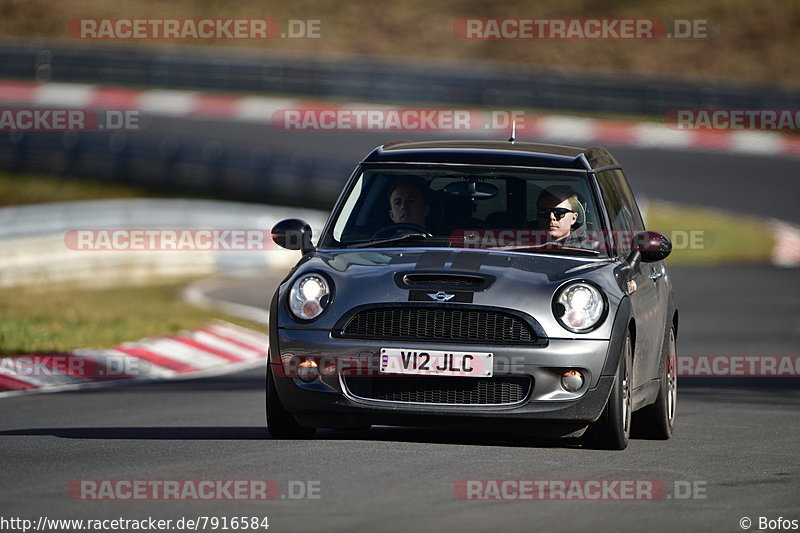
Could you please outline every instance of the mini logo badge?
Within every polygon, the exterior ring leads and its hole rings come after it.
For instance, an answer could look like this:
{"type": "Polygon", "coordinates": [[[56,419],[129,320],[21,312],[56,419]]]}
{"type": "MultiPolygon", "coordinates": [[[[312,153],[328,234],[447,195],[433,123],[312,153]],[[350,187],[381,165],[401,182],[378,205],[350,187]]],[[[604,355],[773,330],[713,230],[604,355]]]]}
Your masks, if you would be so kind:
{"type": "Polygon", "coordinates": [[[451,299],[456,295],[452,294],[448,294],[443,291],[440,291],[436,293],[429,293],[428,296],[432,299],[436,301],[441,302],[447,301],[451,299]]]}

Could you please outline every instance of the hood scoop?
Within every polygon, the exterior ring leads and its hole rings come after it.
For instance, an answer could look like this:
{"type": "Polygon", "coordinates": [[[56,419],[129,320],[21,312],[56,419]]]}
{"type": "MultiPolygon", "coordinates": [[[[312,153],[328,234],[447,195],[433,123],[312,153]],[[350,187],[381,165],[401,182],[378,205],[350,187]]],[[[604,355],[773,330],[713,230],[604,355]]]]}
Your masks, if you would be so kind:
{"type": "Polygon", "coordinates": [[[407,289],[439,289],[469,291],[482,291],[487,289],[495,281],[495,277],[487,275],[470,273],[444,272],[398,272],[395,276],[395,282],[400,288],[407,289]]]}

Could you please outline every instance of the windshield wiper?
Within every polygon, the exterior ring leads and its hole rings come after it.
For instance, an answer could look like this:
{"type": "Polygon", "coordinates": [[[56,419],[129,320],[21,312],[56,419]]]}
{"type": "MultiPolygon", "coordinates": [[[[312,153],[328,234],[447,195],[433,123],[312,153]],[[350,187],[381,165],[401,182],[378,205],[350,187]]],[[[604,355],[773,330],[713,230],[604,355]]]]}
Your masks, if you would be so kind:
{"type": "Polygon", "coordinates": [[[410,233],[395,237],[378,240],[372,240],[348,245],[349,248],[363,248],[395,243],[407,240],[416,239],[427,239],[429,235],[422,233],[410,233]]]}

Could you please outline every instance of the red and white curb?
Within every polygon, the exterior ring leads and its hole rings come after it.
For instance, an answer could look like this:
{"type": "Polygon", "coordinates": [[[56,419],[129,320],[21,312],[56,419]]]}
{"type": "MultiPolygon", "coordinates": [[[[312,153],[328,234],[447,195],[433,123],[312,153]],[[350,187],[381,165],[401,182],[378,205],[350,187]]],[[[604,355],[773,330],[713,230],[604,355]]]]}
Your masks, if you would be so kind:
{"type": "MultiPolygon", "coordinates": [[[[72,108],[89,108],[126,111],[133,110],[158,115],[204,118],[215,118],[272,124],[272,116],[275,111],[288,109],[306,111],[325,109],[396,109],[396,106],[314,101],[300,99],[208,93],[196,91],[151,89],[143,90],[82,84],[17,82],[5,81],[0,83],[0,103],[41,107],[72,108]]],[[[704,131],[671,129],[662,123],[582,118],[558,115],[530,114],[525,112],[525,126],[517,129],[518,138],[578,145],[602,145],[728,152],[755,155],[778,155],[800,157],[800,136],[764,131],[704,131]]],[[[450,130],[450,134],[508,137],[509,131],[492,130],[450,130]]]]}
{"type": "Polygon", "coordinates": [[[223,321],[214,321],[208,325],[172,336],[157,337],[121,344],[109,349],[80,349],[57,355],[25,355],[0,358],[0,398],[22,394],[40,392],[52,392],[131,383],[183,379],[230,373],[264,365],[268,350],[268,335],[223,321]]]}

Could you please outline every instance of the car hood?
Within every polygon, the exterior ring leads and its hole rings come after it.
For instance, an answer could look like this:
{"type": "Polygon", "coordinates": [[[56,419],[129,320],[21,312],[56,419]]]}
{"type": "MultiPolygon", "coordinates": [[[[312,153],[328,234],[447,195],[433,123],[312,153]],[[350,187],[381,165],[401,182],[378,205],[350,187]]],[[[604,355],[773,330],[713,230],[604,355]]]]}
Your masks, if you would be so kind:
{"type": "MultiPolygon", "coordinates": [[[[538,321],[550,338],[576,337],[558,324],[553,315],[552,304],[554,293],[564,283],[576,279],[593,281],[605,292],[611,307],[615,309],[622,295],[613,275],[614,268],[618,263],[612,260],[571,256],[498,251],[434,248],[436,249],[322,250],[304,258],[279,289],[279,298],[285,298],[285,292],[296,277],[311,271],[324,273],[333,284],[334,295],[330,306],[320,318],[306,326],[315,329],[333,329],[341,317],[356,307],[378,304],[401,304],[434,305],[438,303],[430,294],[436,294],[439,290],[423,286],[419,288],[406,286],[401,280],[405,274],[459,274],[484,278],[489,287],[462,290],[456,287],[441,287],[445,295],[457,294],[446,305],[488,306],[527,313],[538,321]]],[[[579,338],[608,338],[611,324],[605,324],[593,333],[582,335],[579,338]]]]}

